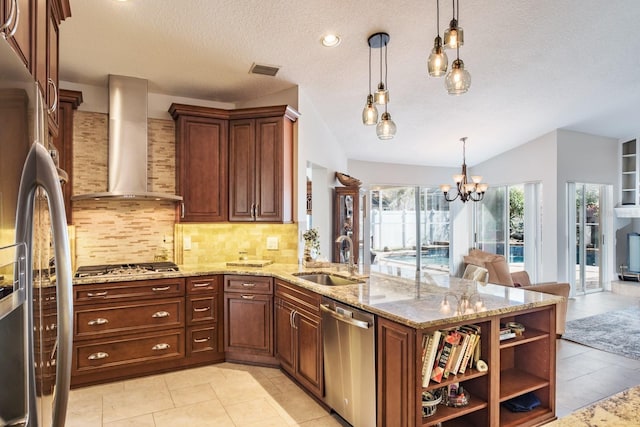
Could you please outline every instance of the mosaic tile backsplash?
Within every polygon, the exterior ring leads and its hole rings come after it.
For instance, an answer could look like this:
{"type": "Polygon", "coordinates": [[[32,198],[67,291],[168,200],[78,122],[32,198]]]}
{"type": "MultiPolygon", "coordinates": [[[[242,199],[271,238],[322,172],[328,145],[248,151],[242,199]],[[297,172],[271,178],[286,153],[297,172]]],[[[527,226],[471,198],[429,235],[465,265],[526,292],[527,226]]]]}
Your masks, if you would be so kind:
{"type": "MultiPolygon", "coordinates": [[[[238,259],[241,250],[251,259],[266,259],[286,263],[296,263],[298,256],[297,224],[244,224],[230,223],[208,224],[177,224],[177,203],[160,201],[105,201],[86,200],[73,202],[73,213],[75,232],[75,266],[149,261],[165,259],[182,264],[199,264],[211,262],[224,262],[238,259]],[[278,250],[266,250],[266,237],[278,237],[278,250]],[[183,250],[184,237],[191,239],[191,250],[183,250]]],[[[73,195],[78,194],[107,191],[108,115],[101,113],[76,111],[74,117],[73,195]]],[[[175,193],[175,129],[173,120],[148,119],[148,190],[156,192],[175,193]]]]}

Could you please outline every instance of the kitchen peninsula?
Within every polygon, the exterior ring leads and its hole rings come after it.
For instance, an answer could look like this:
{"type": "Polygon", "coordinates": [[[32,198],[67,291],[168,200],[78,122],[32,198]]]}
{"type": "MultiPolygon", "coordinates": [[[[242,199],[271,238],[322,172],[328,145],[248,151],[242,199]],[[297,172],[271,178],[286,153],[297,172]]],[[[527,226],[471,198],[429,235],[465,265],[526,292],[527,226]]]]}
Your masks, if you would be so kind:
{"type": "MultiPolygon", "coordinates": [[[[234,360],[280,366],[317,398],[322,399],[322,365],[321,324],[319,320],[320,297],[327,297],[374,314],[376,318],[377,421],[379,426],[410,426],[435,424],[484,426],[505,425],[539,425],[555,418],[555,304],[561,299],[555,296],[496,285],[484,285],[447,276],[422,276],[414,280],[373,272],[366,276],[357,276],[358,283],[339,286],[319,285],[296,276],[302,273],[325,272],[348,277],[343,265],[322,269],[306,269],[298,265],[274,264],[261,267],[233,266],[221,263],[201,266],[181,266],[179,272],[155,273],[142,276],[83,278],[74,280],[74,300],[87,300],[88,293],[99,296],[90,301],[108,312],[109,298],[119,306],[127,306],[126,299],[118,297],[124,288],[137,289],[140,304],[144,305],[156,296],[144,297],[143,286],[149,286],[150,293],[162,294],[163,307],[153,304],[154,315],[161,312],[172,313],[158,318],[167,322],[165,333],[174,341],[163,341],[157,350],[159,371],[183,367],[190,356],[200,354],[197,365],[225,360],[225,352],[231,347],[234,360]],[[451,375],[440,383],[432,381],[423,387],[422,374],[422,341],[435,331],[470,324],[480,328],[480,357],[488,366],[487,370],[469,369],[463,374],[451,375]],[[297,312],[311,327],[303,342],[296,336],[297,352],[305,352],[311,335],[315,338],[313,350],[319,363],[310,363],[311,358],[292,352],[297,357],[291,365],[286,365],[282,336],[291,332],[281,327],[277,313],[287,307],[292,328],[297,312]],[[423,417],[422,394],[455,383],[461,384],[470,396],[468,405],[457,408],[440,405],[433,416],[423,417]],[[243,329],[261,330],[259,341],[239,335],[233,317],[226,318],[230,300],[250,303],[252,327],[243,329]],[[532,392],[540,401],[540,406],[528,412],[511,412],[503,407],[502,402],[532,392]],[[526,327],[524,335],[500,342],[500,324],[514,321],[526,327]],[[195,332],[209,328],[215,335],[191,336],[195,332]],[[193,317],[198,313],[207,313],[205,322],[193,317]],[[445,314],[445,300],[452,306],[449,314],[445,314]],[[201,346],[194,349],[190,340],[201,346]],[[198,299],[206,302],[198,306],[198,299]]],[[[108,380],[108,376],[100,376],[100,364],[110,360],[98,346],[105,344],[117,348],[117,331],[110,330],[103,339],[74,340],[74,370],[76,386],[108,380]]],[[[116,363],[104,371],[136,375],[116,363]]],[[[152,343],[153,335],[162,333],[147,328],[140,333],[152,343]]],[[[109,329],[104,315],[97,316],[103,321],[96,328],[109,329]]]]}

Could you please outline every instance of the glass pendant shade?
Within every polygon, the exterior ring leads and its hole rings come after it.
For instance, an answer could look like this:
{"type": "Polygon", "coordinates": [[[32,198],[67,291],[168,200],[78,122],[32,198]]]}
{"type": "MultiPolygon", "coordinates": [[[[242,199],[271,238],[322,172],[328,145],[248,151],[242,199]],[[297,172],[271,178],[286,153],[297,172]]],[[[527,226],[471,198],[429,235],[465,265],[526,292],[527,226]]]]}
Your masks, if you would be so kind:
{"type": "Polygon", "coordinates": [[[367,102],[363,110],[362,116],[363,124],[366,125],[376,125],[378,121],[378,111],[373,102],[373,95],[369,94],[367,97],[367,102]]]}
{"type": "Polygon", "coordinates": [[[444,47],[454,49],[460,46],[460,47],[464,45],[464,33],[463,28],[458,26],[458,22],[456,19],[452,19],[449,28],[446,29],[444,35],[444,47]]]}
{"type": "Polygon", "coordinates": [[[379,139],[383,140],[387,140],[392,139],[395,135],[397,130],[396,125],[391,118],[390,114],[388,112],[384,112],[381,117],[381,121],[377,124],[376,128],[376,132],[379,139]]]}
{"type": "Polygon", "coordinates": [[[428,59],[428,74],[433,77],[441,77],[445,75],[447,70],[448,64],[448,58],[442,46],[442,40],[439,35],[434,42],[434,46],[428,59]]]}
{"type": "Polygon", "coordinates": [[[446,75],[445,84],[447,90],[450,95],[459,95],[467,92],[471,83],[471,77],[468,71],[464,70],[464,64],[462,60],[457,59],[453,62],[451,71],[446,75]]]}
{"type": "Polygon", "coordinates": [[[376,104],[383,105],[387,104],[389,101],[389,95],[388,91],[385,87],[384,83],[380,82],[377,90],[375,93],[374,100],[376,104]]]}

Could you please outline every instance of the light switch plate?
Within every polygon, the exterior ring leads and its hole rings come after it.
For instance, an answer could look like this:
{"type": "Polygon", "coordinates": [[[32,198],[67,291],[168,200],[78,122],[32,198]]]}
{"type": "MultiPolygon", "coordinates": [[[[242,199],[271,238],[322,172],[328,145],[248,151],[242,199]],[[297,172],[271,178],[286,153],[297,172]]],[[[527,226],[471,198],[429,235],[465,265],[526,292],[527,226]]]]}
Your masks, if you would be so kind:
{"type": "Polygon", "coordinates": [[[191,237],[189,236],[184,236],[183,239],[183,250],[187,251],[190,250],[191,250],[191,237]]]}
{"type": "Polygon", "coordinates": [[[278,248],[278,237],[274,236],[269,236],[271,237],[267,237],[267,250],[277,250],[278,248]]]}

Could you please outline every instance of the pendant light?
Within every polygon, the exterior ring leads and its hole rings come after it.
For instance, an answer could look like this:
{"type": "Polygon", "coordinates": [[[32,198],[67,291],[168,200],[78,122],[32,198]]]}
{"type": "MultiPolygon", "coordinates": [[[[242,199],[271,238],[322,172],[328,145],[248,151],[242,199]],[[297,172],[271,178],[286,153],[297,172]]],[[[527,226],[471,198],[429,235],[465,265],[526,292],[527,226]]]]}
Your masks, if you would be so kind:
{"type": "Polygon", "coordinates": [[[437,36],[434,40],[434,46],[428,59],[427,67],[428,69],[428,74],[433,77],[441,77],[446,74],[448,63],[448,58],[444,50],[439,32],[439,0],[437,0],[437,36]]]}
{"type": "Polygon", "coordinates": [[[365,106],[362,113],[362,119],[364,125],[375,125],[378,121],[378,111],[374,103],[374,98],[371,92],[371,44],[369,47],[369,84],[368,88],[369,92],[365,106]]]}
{"type": "Polygon", "coordinates": [[[386,86],[387,68],[387,44],[389,40],[389,35],[386,33],[377,33],[369,37],[369,46],[371,47],[380,49],[380,81],[374,96],[375,103],[381,105],[386,105],[389,101],[389,94],[386,86]],[[383,80],[383,72],[382,47],[384,47],[385,58],[384,63],[384,83],[383,80]]]}
{"type": "Polygon", "coordinates": [[[464,67],[464,62],[459,57],[459,49],[457,49],[457,58],[453,61],[451,70],[450,70],[445,79],[445,87],[450,95],[460,95],[466,93],[469,89],[471,82],[471,77],[469,72],[464,67]]]}
{"type": "Polygon", "coordinates": [[[445,31],[444,36],[444,43],[445,47],[453,49],[458,47],[464,45],[464,35],[463,28],[459,26],[459,5],[458,0],[452,0],[453,16],[449,26],[445,31]]]}
{"type": "Polygon", "coordinates": [[[384,140],[393,139],[397,131],[397,127],[390,114],[387,109],[387,105],[389,100],[388,90],[386,85],[387,77],[387,45],[390,38],[387,33],[375,33],[368,38],[369,52],[369,91],[371,87],[371,48],[380,49],[380,81],[378,88],[374,96],[370,92],[367,98],[367,102],[363,111],[363,122],[365,125],[376,124],[376,133],[379,139],[384,140]],[[384,105],[384,112],[378,122],[378,112],[374,104],[384,105]],[[384,46],[384,78],[383,80],[382,51],[384,46]]]}

